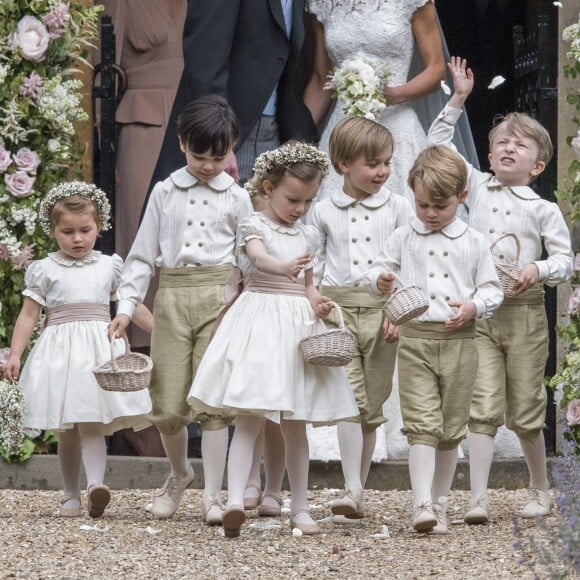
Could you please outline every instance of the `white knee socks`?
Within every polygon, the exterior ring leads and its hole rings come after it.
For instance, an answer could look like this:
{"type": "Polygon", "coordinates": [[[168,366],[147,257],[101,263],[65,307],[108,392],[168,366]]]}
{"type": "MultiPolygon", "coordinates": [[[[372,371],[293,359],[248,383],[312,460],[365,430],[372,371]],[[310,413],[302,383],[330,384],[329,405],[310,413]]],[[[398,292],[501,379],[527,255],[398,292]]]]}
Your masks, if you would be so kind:
{"type": "Polygon", "coordinates": [[[285,444],[280,425],[271,421],[266,421],[264,428],[264,461],[265,481],[264,492],[273,494],[276,497],[280,495],[283,480],[286,469],[285,444]]]}
{"type": "Polygon", "coordinates": [[[435,448],[425,445],[415,444],[410,446],[409,457],[409,470],[414,502],[415,507],[423,503],[431,500],[431,491],[435,468],[435,448]]]}
{"type": "Polygon", "coordinates": [[[99,423],[79,423],[78,428],[80,436],[82,460],[85,471],[87,483],[87,488],[94,484],[100,485],[103,484],[106,465],[106,444],[103,432],[103,426],[99,423]]]}
{"type": "Polygon", "coordinates": [[[222,487],[227,455],[228,441],[229,434],[227,427],[222,429],[210,431],[204,429],[202,433],[201,447],[204,476],[204,497],[210,497],[221,494],[222,487]]]}
{"type": "Polygon", "coordinates": [[[263,425],[263,420],[257,417],[246,415],[237,416],[235,429],[230,448],[228,459],[228,507],[234,506],[243,506],[244,491],[249,477],[254,451],[255,444],[263,425]]]}
{"type": "Polygon", "coordinates": [[[345,488],[348,490],[354,490],[359,491],[363,489],[363,485],[361,480],[363,445],[363,432],[360,424],[351,422],[340,422],[337,427],[338,439],[343,473],[345,481],[345,488]]]}
{"type": "Polygon", "coordinates": [[[68,429],[61,433],[59,437],[58,448],[58,457],[63,483],[64,493],[64,497],[80,497],[80,473],[82,460],[81,451],[80,435],[76,426],[72,429],[68,429]]]}
{"type": "Polygon", "coordinates": [[[187,456],[188,438],[187,428],[184,427],[174,434],[168,434],[160,433],[162,443],[168,460],[170,465],[172,475],[179,478],[185,478],[189,471],[189,464],[187,456]]]}
{"type": "Polygon", "coordinates": [[[249,477],[244,495],[245,498],[258,498],[262,488],[261,481],[261,474],[262,458],[264,454],[264,427],[263,427],[255,443],[251,468],[249,477]]]}
{"type": "Polygon", "coordinates": [[[533,488],[545,490],[549,489],[545,451],[545,442],[543,432],[541,431],[535,441],[532,441],[519,438],[522,449],[530,474],[530,487],[533,488]]]}
{"type": "Polygon", "coordinates": [[[448,450],[441,450],[437,449],[435,455],[435,469],[432,486],[432,503],[439,503],[439,498],[444,497],[448,497],[451,487],[457,464],[458,456],[458,448],[448,450]]]}
{"type": "Polygon", "coordinates": [[[488,435],[479,433],[470,433],[468,438],[469,442],[470,485],[471,487],[471,501],[475,502],[485,493],[487,493],[489,475],[492,463],[494,451],[494,438],[488,435]]]}
{"type": "Polygon", "coordinates": [[[292,513],[302,510],[308,510],[307,490],[308,486],[309,458],[309,450],[305,424],[303,421],[294,421],[282,420],[281,426],[286,452],[286,464],[292,497],[292,513]]]}
{"type": "Polygon", "coordinates": [[[361,461],[361,471],[360,478],[363,489],[366,485],[366,484],[372,461],[372,459],[376,445],[376,438],[377,440],[376,430],[369,432],[363,432],[363,445],[361,461]]]}

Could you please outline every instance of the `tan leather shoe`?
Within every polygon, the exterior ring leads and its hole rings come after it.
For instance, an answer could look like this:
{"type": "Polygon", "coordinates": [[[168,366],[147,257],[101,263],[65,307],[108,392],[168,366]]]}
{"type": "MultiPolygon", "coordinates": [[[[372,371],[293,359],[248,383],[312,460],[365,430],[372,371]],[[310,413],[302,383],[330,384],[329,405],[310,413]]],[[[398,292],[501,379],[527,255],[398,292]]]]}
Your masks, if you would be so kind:
{"type": "Polygon", "coordinates": [[[178,508],[184,491],[193,481],[195,476],[193,468],[189,464],[189,471],[186,477],[179,478],[170,474],[161,489],[154,494],[153,500],[150,512],[156,517],[162,519],[168,518],[174,515],[178,508]]]}

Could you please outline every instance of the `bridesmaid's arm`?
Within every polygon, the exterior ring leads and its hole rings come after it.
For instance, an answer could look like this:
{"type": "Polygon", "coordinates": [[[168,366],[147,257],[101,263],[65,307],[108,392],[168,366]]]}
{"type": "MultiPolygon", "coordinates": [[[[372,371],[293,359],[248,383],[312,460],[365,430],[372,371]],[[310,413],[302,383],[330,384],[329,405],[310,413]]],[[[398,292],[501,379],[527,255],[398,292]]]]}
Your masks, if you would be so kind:
{"type": "Polygon", "coordinates": [[[403,85],[395,87],[386,87],[384,93],[389,104],[397,104],[415,100],[440,89],[440,82],[446,77],[446,66],[443,51],[442,39],[434,4],[430,2],[415,11],[412,20],[412,27],[414,37],[424,62],[424,68],[422,72],[403,85]]]}
{"type": "Polygon", "coordinates": [[[332,65],[326,50],[323,25],[316,18],[310,16],[313,20],[313,28],[315,40],[315,51],[313,73],[305,88],[304,95],[304,102],[309,109],[316,125],[318,125],[324,118],[330,105],[331,99],[331,91],[324,89],[328,75],[331,71],[332,65]]]}

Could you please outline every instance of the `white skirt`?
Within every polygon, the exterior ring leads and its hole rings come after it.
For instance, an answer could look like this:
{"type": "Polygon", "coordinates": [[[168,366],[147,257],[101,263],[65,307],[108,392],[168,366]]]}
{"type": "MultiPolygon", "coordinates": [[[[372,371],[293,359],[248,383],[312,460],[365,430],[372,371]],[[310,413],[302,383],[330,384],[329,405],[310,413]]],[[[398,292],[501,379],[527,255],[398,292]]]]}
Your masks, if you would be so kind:
{"type": "MultiPolygon", "coordinates": [[[[242,293],[224,317],[201,362],[187,399],[194,409],[219,414],[254,414],[278,422],[282,419],[301,420],[317,425],[332,424],[358,415],[358,410],[344,368],[315,366],[305,362],[299,344],[300,340],[312,332],[312,326],[308,324],[315,316],[306,297],[275,294],[267,294],[247,291],[242,293]]],[[[317,330],[324,330],[323,322],[317,321],[317,330]]]]}

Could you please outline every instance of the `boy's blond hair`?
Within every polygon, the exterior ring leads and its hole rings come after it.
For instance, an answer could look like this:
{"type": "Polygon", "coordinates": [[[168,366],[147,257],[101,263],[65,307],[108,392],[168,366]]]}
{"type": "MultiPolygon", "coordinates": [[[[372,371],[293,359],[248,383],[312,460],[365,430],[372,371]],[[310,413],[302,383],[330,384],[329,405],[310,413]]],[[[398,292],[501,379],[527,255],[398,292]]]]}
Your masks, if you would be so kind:
{"type": "Polygon", "coordinates": [[[444,200],[454,196],[458,196],[465,191],[467,183],[467,169],[464,159],[457,153],[444,145],[436,145],[427,148],[420,153],[409,172],[408,184],[414,191],[417,180],[421,182],[426,193],[434,200],[444,200]]]}
{"type": "Polygon", "coordinates": [[[494,118],[494,125],[489,134],[489,145],[491,150],[496,133],[499,127],[505,124],[509,131],[533,139],[538,145],[538,161],[544,162],[547,166],[553,155],[553,147],[549,132],[535,119],[526,113],[511,112],[504,116],[499,115],[494,118]]]}
{"type": "Polygon", "coordinates": [[[364,155],[368,159],[373,159],[387,149],[394,150],[393,137],[389,130],[381,124],[366,118],[357,116],[350,116],[337,123],[331,134],[329,144],[329,153],[331,162],[338,175],[343,174],[338,165],[345,163],[349,164],[355,161],[359,156],[364,155]]]}

